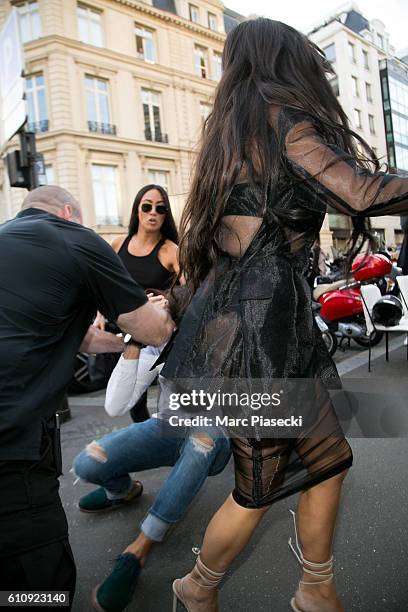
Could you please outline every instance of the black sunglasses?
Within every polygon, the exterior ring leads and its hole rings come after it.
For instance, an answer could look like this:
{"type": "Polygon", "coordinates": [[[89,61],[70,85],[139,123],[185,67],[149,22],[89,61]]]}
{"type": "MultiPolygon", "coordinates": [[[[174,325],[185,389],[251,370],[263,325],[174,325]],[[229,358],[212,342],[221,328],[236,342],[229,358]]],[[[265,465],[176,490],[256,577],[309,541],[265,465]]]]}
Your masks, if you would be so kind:
{"type": "MultiPolygon", "coordinates": [[[[162,204],[157,204],[159,205],[154,205],[155,209],[156,212],[161,215],[166,214],[168,211],[167,206],[162,204]]],[[[145,213],[151,212],[153,208],[153,205],[149,203],[142,203],[141,206],[141,210],[145,213]]]]}

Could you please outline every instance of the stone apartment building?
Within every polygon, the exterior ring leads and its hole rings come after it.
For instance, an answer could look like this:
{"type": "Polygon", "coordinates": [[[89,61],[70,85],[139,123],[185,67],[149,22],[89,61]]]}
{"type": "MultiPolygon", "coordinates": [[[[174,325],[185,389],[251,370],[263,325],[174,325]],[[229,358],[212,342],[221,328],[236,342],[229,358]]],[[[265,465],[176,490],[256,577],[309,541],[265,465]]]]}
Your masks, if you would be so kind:
{"type": "MultiPolygon", "coordinates": [[[[13,6],[18,10],[25,57],[26,90],[29,128],[37,132],[37,149],[44,154],[48,182],[58,184],[70,190],[82,203],[85,223],[109,239],[126,227],[134,195],[141,186],[149,182],[160,183],[168,189],[176,219],[180,216],[189,187],[192,164],[203,121],[210,111],[213,95],[221,73],[221,55],[226,33],[244,18],[215,0],[57,0],[0,0],[0,28],[13,6]]],[[[387,162],[387,152],[379,64],[394,54],[384,24],[377,20],[368,23],[353,3],[347,8],[328,17],[308,34],[323,49],[338,74],[332,84],[355,129],[371,144],[379,157],[387,162]]],[[[333,243],[341,250],[350,231],[350,220],[344,216],[331,213],[327,216],[321,234],[322,247],[328,251],[333,243]]],[[[0,222],[15,215],[26,190],[10,188],[4,166],[0,164],[0,222]]],[[[398,217],[381,217],[372,222],[379,236],[390,246],[402,240],[398,217]]],[[[15,139],[3,153],[17,146],[15,139]]]]}
{"type": "MultiPolygon", "coordinates": [[[[333,79],[332,84],[340,102],[350,120],[352,129],[361,135],[370,145],[382,163],[390,163],[392,172],[398,170],[389,158],[387,146],[380,72],[383,64],[395,55],[395,50],[390,43],[390,38],[383,23],[379,20],[368,21],[360,12],[356,3],[350,3],[315,26],[308,35],[325,53],[335,70],[337,76],[333,79]]],[[[387,245],[399,244],[403,237],[398,216],[385,216],[371,219],[373,230],[381,241],[387,245]]],[[[344,248],[350,229],[350,220],[342,215],[331,213],[329,217],[329,226],[335,247],[344,248]]]]}
{"type": "MultiPolygon", "coordinates": [[[[213,93],[221,74],[221,55],[226,32],[236,24],[240,16],[228,10],[217,0],[145,0],[92,0],[85,2],[74,0],[49,0],[21,1],[0,0],[0,28],[12,7],[18,10],[25,57],[26,90],[29,128],[36,131],[37,149],[44,154],[48,183],[57,183],[73,193],[82,203],[85,223],[109,239],[127,224],[133,199],[139,188],[146,183],[159,183],[168,189],[176,218],[179,217],[189,185],[192,162],[202,123],[210,110],[213,93]]],[[[0,169],[0,221],[14,216],[26,191],[9,187],[7,173],[0,169]]]]}

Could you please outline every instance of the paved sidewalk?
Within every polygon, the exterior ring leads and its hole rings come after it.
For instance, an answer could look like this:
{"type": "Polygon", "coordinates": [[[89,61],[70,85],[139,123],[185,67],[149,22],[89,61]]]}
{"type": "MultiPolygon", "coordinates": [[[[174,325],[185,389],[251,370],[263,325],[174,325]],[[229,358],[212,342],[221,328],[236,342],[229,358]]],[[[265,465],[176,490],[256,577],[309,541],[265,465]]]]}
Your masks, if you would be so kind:
{"type": "MultiPolygon", "coordinates": [[[[336,580],[346,611],[387,612],[405,612],[408,608],[407,518],[408,496],[408,445],[406,439],[352,439],[351,443],[355,458],[354,465],[345,482],[343,500],[339,517],[335,549],[335,564],[336,580]]],[[[103,393],[70,400],[73,420],[63,425],[63,450],[65,474],[61,480],[61,493],[70,525],[71,541],[78,567],[78,586],[73,612],[90,611],[89,596],[92,587],[103,579],[112,566],[112,561],[136,534],[138,525],[154,499],[169,469],[165,468],[137,474],[144,484],[145,492],[139,502],[132,507],[97,516],[82,514],[76,508],[78,497],[92,488],[82,483],[73,486],[74,479],[69,470],[73,458],[87,443],[116,428],[126,426],[130,421],[128,417],[112,419],[103,411],[103,393]]],[[[227,612],[289,612],[289,598],[293,595],[299,576],[299,568],[286,543],[293,530],[288,509],[296,507],[296,496],[276,504],[267,515],[250,545],[228,574],[220,594],[220,610],[227,612]]],[[[233,467],[231,462],[222,474],[209,480],[183,522],[176,526],[165,542],[154,550],[140,579],[137,595],[128,610],[137,612],[163,612],[171,610],[171,581],[188,571],[195,559],[191,548],[200,544],[208,520],[233,488],[233,467]]],[[[346,377],[393,377],[408,392],[408,364],[405,360],[405,346],[391,351],[390,362],[386,363],[383,354],[373,361],[373,372],[368,376],[366,363],[367,352],[353,352],[351,357],[342,358],[340,367],[346,377]]],[[[155,389],[148,400],[154,404],[155,389]]]]}

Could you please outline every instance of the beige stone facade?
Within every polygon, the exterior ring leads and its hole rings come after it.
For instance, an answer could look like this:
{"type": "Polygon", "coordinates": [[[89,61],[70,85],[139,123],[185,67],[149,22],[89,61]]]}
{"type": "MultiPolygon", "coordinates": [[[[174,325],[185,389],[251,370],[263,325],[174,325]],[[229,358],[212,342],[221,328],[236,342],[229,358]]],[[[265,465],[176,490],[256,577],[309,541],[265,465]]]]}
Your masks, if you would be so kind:
{"type": "MultiPolygon", "coordinates": [[[[325,52],[332,63],[337,76],[338,98],[350,121],[352,129],[361,135],[370,145],[383,163],[388,163],[379,65],[379,61],[393,55],[395,51],[390,44],[389,36],[382,21],[376,20],[366,23],[366,28],[356,33],[351,27],[357,18],[354,12],[357,8],[351,2],[349,7],[342,12],[325,19],[309,36],[325,52]]],[[[402,239],[399,216],[385,216],[372,219],[372,227],[379,237],[389,246],[399,243],[402,239]]],[[[329,215],[329,228],[340,237],[345,235],[350,226],[348,219],[341,215],[329,215]]],[[[331,232],[324,235],[325,247],[330,246],[331,232]]],[[[345,245],[345,239],[340,238],[336,241],[339,246],[345,245]]]]}
{"type": "MultiPolygon", "coordinates": [[[[44,156],[50,182],[61,185],[73,193],[83,203],[84,223],[108,238],[127,224],[133,199],[138,189],[146,183],[159,182],[168,188],[175,216],[179,217],[189,186],[192,161],[204,115],[208,110],[217,82],[225,33],[222,4],[216,0],[196,1],[190,4],[181,0],[176,2],[177,14],[156,8],[151,3],[128,0],[94,0],[84,3],[73,0],[39,0],[35,2],[14,2],[0,0],[0,28],[13,5],[23,12],[27,8],[31,14],[22,27],[34,30],[40,24],[40,37],[25,43],[25,70],[35,97],[31,119],[41,131],[37,132],[37,148],[44,156]]],[[[0,178],[0,221],[13,216],[19,209],[25,190],[10,188],[4,168],[0,178]]]]}
{"type": "MultiPolygon", "coordinates": [[[[27,95],[31,95],[29,120],[37,130],[37,149],[44,154],[49,182],[61,185],[73,193],[82,203],[85,223],[109,239],[127,226],[133,199],[140,186],[155,181],[167,187],[176,219],[180,216],[190,184],[191,169],[203,119],[209,110],[220,72],[220,61],[225,35],[225,24],[231,25],[237,16],[231,12],[226,22],[224,5],[217,0],[138,0],[28,0],[0,0],[0,28],[13,6],[19,10],[24,43],[27,95]]],[[[337,19],[313,32],[311,38],[325,49],[334,44],[335,48],[340,101],[357,129],[385,160],[386,150],[378,61],[388,54],[368,35],[356,34],[337,19]],[[361,112],[361,129],[355,125],[355,108],[361,112]],[[355,62],[350,54],[350,43],[354,46],[355,62]],[[363,51],[367,53],[369,69],[365,66],[363,51]]],[[[10,188],[4,167],[0,166],[0,222],[15,215],[26,192],[22,189],[10,188]]],[[[373,226],[381,232],[387,244],[394,244],[398,240],[399,220],[396,216],[373,219],[373,226]]],[[[349,227],[347,218],[327,216],[321,234],[322,247],[330,253],[333,224],[349,227]]],[[[381,22],[373,22],[373,27],[383,35],[384,45],[389,43],[381,22]]],[[[6,150],[16,148],[16,138],[6,150]]]]}

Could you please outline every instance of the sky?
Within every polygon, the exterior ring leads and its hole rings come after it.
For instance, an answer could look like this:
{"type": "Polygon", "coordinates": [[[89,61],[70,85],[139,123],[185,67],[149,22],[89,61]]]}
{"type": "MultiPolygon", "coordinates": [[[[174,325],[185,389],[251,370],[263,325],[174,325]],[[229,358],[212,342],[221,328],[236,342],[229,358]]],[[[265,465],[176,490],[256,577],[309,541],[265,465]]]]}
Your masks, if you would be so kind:
{"type": "MultiPolygon", "coordinates": [[[[224,4],[229,8],[244,15],[255,14],[272,18],[286,23],[301,30],[306,31],[329,16],[332,12],[336,13],[337,9],[349,4],[340,0],[224,0],[224,4]]],[[[390,41],[397,51],[408,48],[408,0],[356,0],[356,4],[362,14],[369,20],[376,18],[382,21],[390,35],[390,41]]]]}

